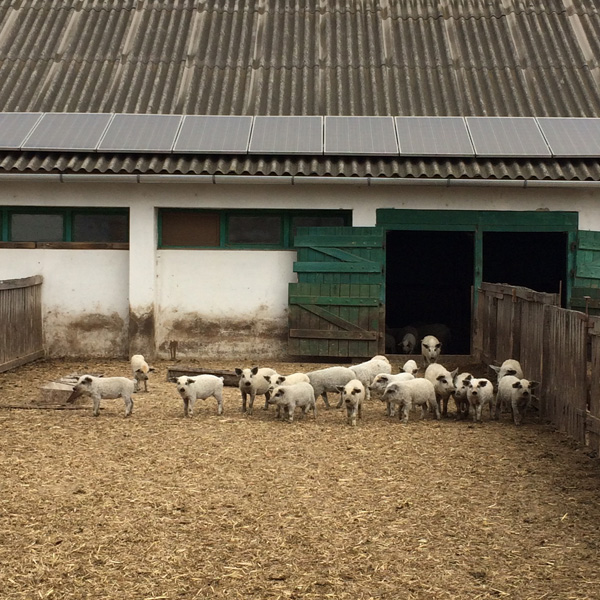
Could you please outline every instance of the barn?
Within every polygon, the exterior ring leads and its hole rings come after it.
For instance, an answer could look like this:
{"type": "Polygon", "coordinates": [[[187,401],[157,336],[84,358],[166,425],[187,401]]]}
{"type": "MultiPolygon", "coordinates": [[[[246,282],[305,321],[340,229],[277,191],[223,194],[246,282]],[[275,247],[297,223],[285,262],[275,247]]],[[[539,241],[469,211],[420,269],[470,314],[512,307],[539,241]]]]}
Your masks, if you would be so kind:
{"type": "Polygon", "coordinates": [[[44,343],[47,356],[167,356],[174,341],[181,356],[278,357],[286,356],[361,357],[383,351],[385,331],[413,323],[445,323],[453,333],[448,352],[469,355],[476,288],[483,281],[508,283],[560,294],[565,307],[599,308],[600,190],[600,13],[594,0],[497,1],[478,3],[462,0],[391,2],[368,0],[214,0],[0,0],[0,280],[41,276],[44,343]]]}

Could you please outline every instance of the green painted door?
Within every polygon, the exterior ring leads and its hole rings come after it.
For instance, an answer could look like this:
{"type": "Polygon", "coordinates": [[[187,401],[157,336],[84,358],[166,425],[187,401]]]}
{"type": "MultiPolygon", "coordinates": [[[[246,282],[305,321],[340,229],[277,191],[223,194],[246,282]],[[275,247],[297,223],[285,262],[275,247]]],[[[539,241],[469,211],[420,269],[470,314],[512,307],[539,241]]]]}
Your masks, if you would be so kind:
{"type": "Polygon", "coordinates": [[[570,308],[577,310],[585,311],[587,306],[589,314],[600,315],[600,232],[590,231],[579,231],[577,235],[574,281],[570,302],[570,308]],[[589,296],[586,302],[585,296],[589,296]]]}
{"type": "Polygon", "coordinates": [[[299,228],[294,240],[297,256],[294,268],[299,282],[289,284],[289,329],[288,352],[295,356],[336,357],[370,357],[382,352],[384,323],[383,310],[384,286],[384,234],[381,228],[341,227],[322,227],[318,228],[299,228]]]}

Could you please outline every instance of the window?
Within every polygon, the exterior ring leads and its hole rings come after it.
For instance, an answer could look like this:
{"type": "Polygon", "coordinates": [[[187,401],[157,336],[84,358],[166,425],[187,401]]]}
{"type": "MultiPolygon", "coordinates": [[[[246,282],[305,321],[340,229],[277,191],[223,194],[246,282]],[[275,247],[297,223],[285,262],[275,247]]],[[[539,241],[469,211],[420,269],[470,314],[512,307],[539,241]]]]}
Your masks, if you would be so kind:
{"type": "Polygon", "coordinates": [[[127,243],[129,239],[129,226],[127,214],[78,213],[74,213],[72,223],[72,242],[79,242],[127,243]]]}
{"type": "Polygon", "coordinates": [[[159,211],[159,247],[164,248],[278,249],[292,248],[294,236],[298,227],[311,226],[351,226],[351,211],[333,210],[312,211],[260,210],[227,210],[219,211],[163,209],[159,211]]]}
{"type": "Polygon", "coordinates": [[[0,207],[0,242],[17,243],[27,243],[27,247],[37,244],[44,244],[44,247],[50,247],[53,243],[65,248],[65,244],[102,244],[104,248],[108,244],[127,244],[129,240],[129,215],[127,209],[48,208],[34,207],[0,207]]]}
{"type": "Polygon", "coordinates": [[[196,246],[211,247],[220,246],[220,222],[218,213],[197,212],[184,210],[176,211],[163,210],[161,214],[161,238],[163,246],[172,247],[192,247],[196,246]]]}
{"type": "Polygon", "coordinates": [[[21,242],[54,242],[63,241],[64,237],[64,218],[62,214],[42,214],[20,213],[13,213],[10,217],[10,241],[21,242]]]}

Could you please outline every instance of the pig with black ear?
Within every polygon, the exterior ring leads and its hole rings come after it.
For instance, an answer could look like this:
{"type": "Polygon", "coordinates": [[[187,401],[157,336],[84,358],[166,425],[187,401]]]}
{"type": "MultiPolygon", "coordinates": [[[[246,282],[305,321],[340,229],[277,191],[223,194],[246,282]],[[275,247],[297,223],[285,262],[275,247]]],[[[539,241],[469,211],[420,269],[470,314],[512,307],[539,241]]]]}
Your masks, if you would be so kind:
{"type": "Polygon", "coordinates": [[[504,376],[509,375],[515,376],[522,380],[523,374],[522,368],[518,360],[512,359],[507,359],[499,367],[495,365],[490,365],[490,368],[496,373],[498,383],[504,376]]]}
{"type": "Polygon", "coordinates": [[[435,336],[427,335],[421,341],[421,352],[424,364],[426,367],[437,362],[437,361],[441,352],[442,343],[435,336]]]}
{"type": "Polygon", "coordinates": [[[490,413],[490,419],[492,416],[492,405],[494,397],[493,384],[488,379],[482,378],[471,378],[467,388],[467,396],[472,411],[473,421],[481,423],[482,408],[486,405],[488,406],[490,413]]]}
{"type": "Polygon", "coordinates": [[[449,372],[446,368],[439,364],[433,363],[427,367],[424,377],[430,381],[434,386],[436,397],[443,416],[447,416],[447,410],[449,397],[455,392],[454,379],[458,371],[456,368],[453,372],[449,372]]]}
{"type": "Polygon", "coordinates": [[[212,396],[217,400],[217,415],[223,415],[223,399],[222,394],[224,378],[208,374],[204,374],[193,377],[182,376],[177,379],[177,389],[183,400],[185,417],[192,417],[193,413],[194,404],[197,399],[206,399],[212,396]]]}
{"type": "Polygon", "coordinates": [[[350,368],[339,366],[333,366],[307,373],[314,391],[316,399],[320,396],[323,398],[326,408],[330,408],[329,401],[327,395],[328,392],[338,392],[338,386],[343,386],[351,380],[356,378],[356,374],[350,368]]]}
{"type": "Polygon", "coordinates": [[[242,411],[250,415],[252,414],[254,401],[257,395],[264,395],[266,400],[262,410],[268,410],[268,402],[270,395],[271,382],[264,377],[267,375],[272,375],[276,374],[275,369],[267,368],[252,367],[254,368],[235,369],[235,373],[239,376],[239,387],[242,398],[242,411]]]}
{"type": "MultiPolygon", "coordinates": [[[[386,388],[392,383],[414,379],[414,377],[411,373],[403,372],[396,374],[392,374],[382,373],[377,375],[374,379],[370,387],[371,392],[376,391],[382,394],[384,393],[386,388]]],[[[386,411],[388,416],[394,416],[394,405],[388,402],[386,411]]]]}
{"type": "Polygon", "coordinates": [[[408,421],[409,413],[413,406],[417,406],[421,408],[421,420],[425,415],[425,406],[431,411],[435,411],[436,419],[440,420],[440,413],[433,384],[428,379],[422,378],[413,379],[404,381],[390,383],[387,387],[381,399],[382,401],[396,405],[398,407],[399,417],[405,425],[408,421]]]}
{"type": "Polygon", "coordinates": [[[498,420],[501,405],[505,403],[511,406],[515,425],[521,425],[524,414],[530,403],[533,396],[533,391],[539,386],[539,382],[529,380],[511,375],[505,375],[499,382],[495,405],[495,411],[494,418],[498,420]]]}
{"type": "Polygon", "coordinates": [[[97,377],[89,375],[83,375],[78,380],[74,388],[72,393],[67,400],[68,403],[73,403],[79,396],[88,395],[92,398],[93,404],[93,414],[96,418],[99,414],[100,399],[110,399],[123,398],[125,406],[125,417],[131,416],[133,408],[133,402],[132,395],[134,392],[135,381],[122,377],[97,377]]]}
{"type": "MultiPolygon", "coordinates": [[[[377,355],[369,360],[349,367],[351,371],[353,371],[356,379],[360,380],[364,387],[366,395],[365,399],[370,401],[370,393],[369,388],[375,376],[382,373],[391,373],[392,369],[388,359],[382,355],[377,355]]],[[[342,406],[343,400],[341,399],[337,406],[338,408],[342,406]]]]}
{"type": "Polygon", "coordinates": [[[317,413],[314,390],[311,384],[306,382],[298,382],[297,384],[278,386],[274,388],[268,402],[271,404],[276,404],[278,408],[278,413],[283,408],[284,414],[288,414],[288,422],[293,422],[296,406],[301,408],[304,415],[308,410],[312,410],[316,419],[317,413]]]}
{"type": "Polygon", "coordinates": [[[148,373],[153,372],[155,369],[149,366],[145,360],[143,355],[133,355],[131,358],[131,366],[135,382],[134,392],[138,392],[142,381],[144,385],[144,391],[147,392],[148,373]]]}
{"type": "Polygon", "coordinates": [[[411,359],[407,361],[406,361],[402,367],[402,371],[406,373],[411,373],[415,378],[417,374],[419,369],[417,364],[415,360],[411,359]]]}
{"type": "Polygon", "coordinates": [[[341,400],[346,405],[347,419],[347,423],[352,426],[356,426],[357,422],[357,418],[362,418],[362,408],[365,398],[365,388],[362,382],[358,379],[353,379],[344,386],[338,386],[338,391],[340,392],[341,400]]]}
{"type": "Polygon", "coordinates": [[[468,387],[470,382],[473,377],[469,372],[464,372],[454,377],[454,383],[455,391],[453,395],[457,411],[456,418],[461,419],[468,417],[470,405],[468,395],[468,387]]]}

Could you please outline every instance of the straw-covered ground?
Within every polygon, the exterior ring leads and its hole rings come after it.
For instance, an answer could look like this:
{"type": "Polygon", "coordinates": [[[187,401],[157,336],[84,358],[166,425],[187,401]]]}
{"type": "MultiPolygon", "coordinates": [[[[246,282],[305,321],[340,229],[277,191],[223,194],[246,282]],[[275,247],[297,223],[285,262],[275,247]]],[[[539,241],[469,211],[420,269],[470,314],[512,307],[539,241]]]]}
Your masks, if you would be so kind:
{"type": "MultiPolygon", "coordinates": [[[[214,400],[198,401],[193,419],[183,419],[182,402],[173,383],[166,382],[167,361],[158,363],[147,393],[136,394],[133,416],[124,420],[122,400],[105,400],[99,418],[93,418],[89,400],[81,401],[73,411],[37,408],[40,385],[73,372],[130,375],[126,361],[38,362],[0,375],[0,598],[7,599],[67,598],[120,599],[269,598],[344,599],[474,599],[555,600],[600,598],[600,463],[550,429],[529,419],[522,428],[513,427],[508,418],[475,426],[467,422],[410,419],[407,426],[386,417],[380,401],[370,401],[356,429],[348,426],[340,409],[324,410],[321,401],[316,421],[310,415],[291,424],[275,421],[274,411],[255,410],[252,417],[241,415],[238,389],[225,387],[225,415],[218,417],[214,400]]],[[[319,368],[313,364],[272,365],[283,373],[319,368]]],[[[204,362],[203,367],[229,369],[242,365],[204,362]]]]}

